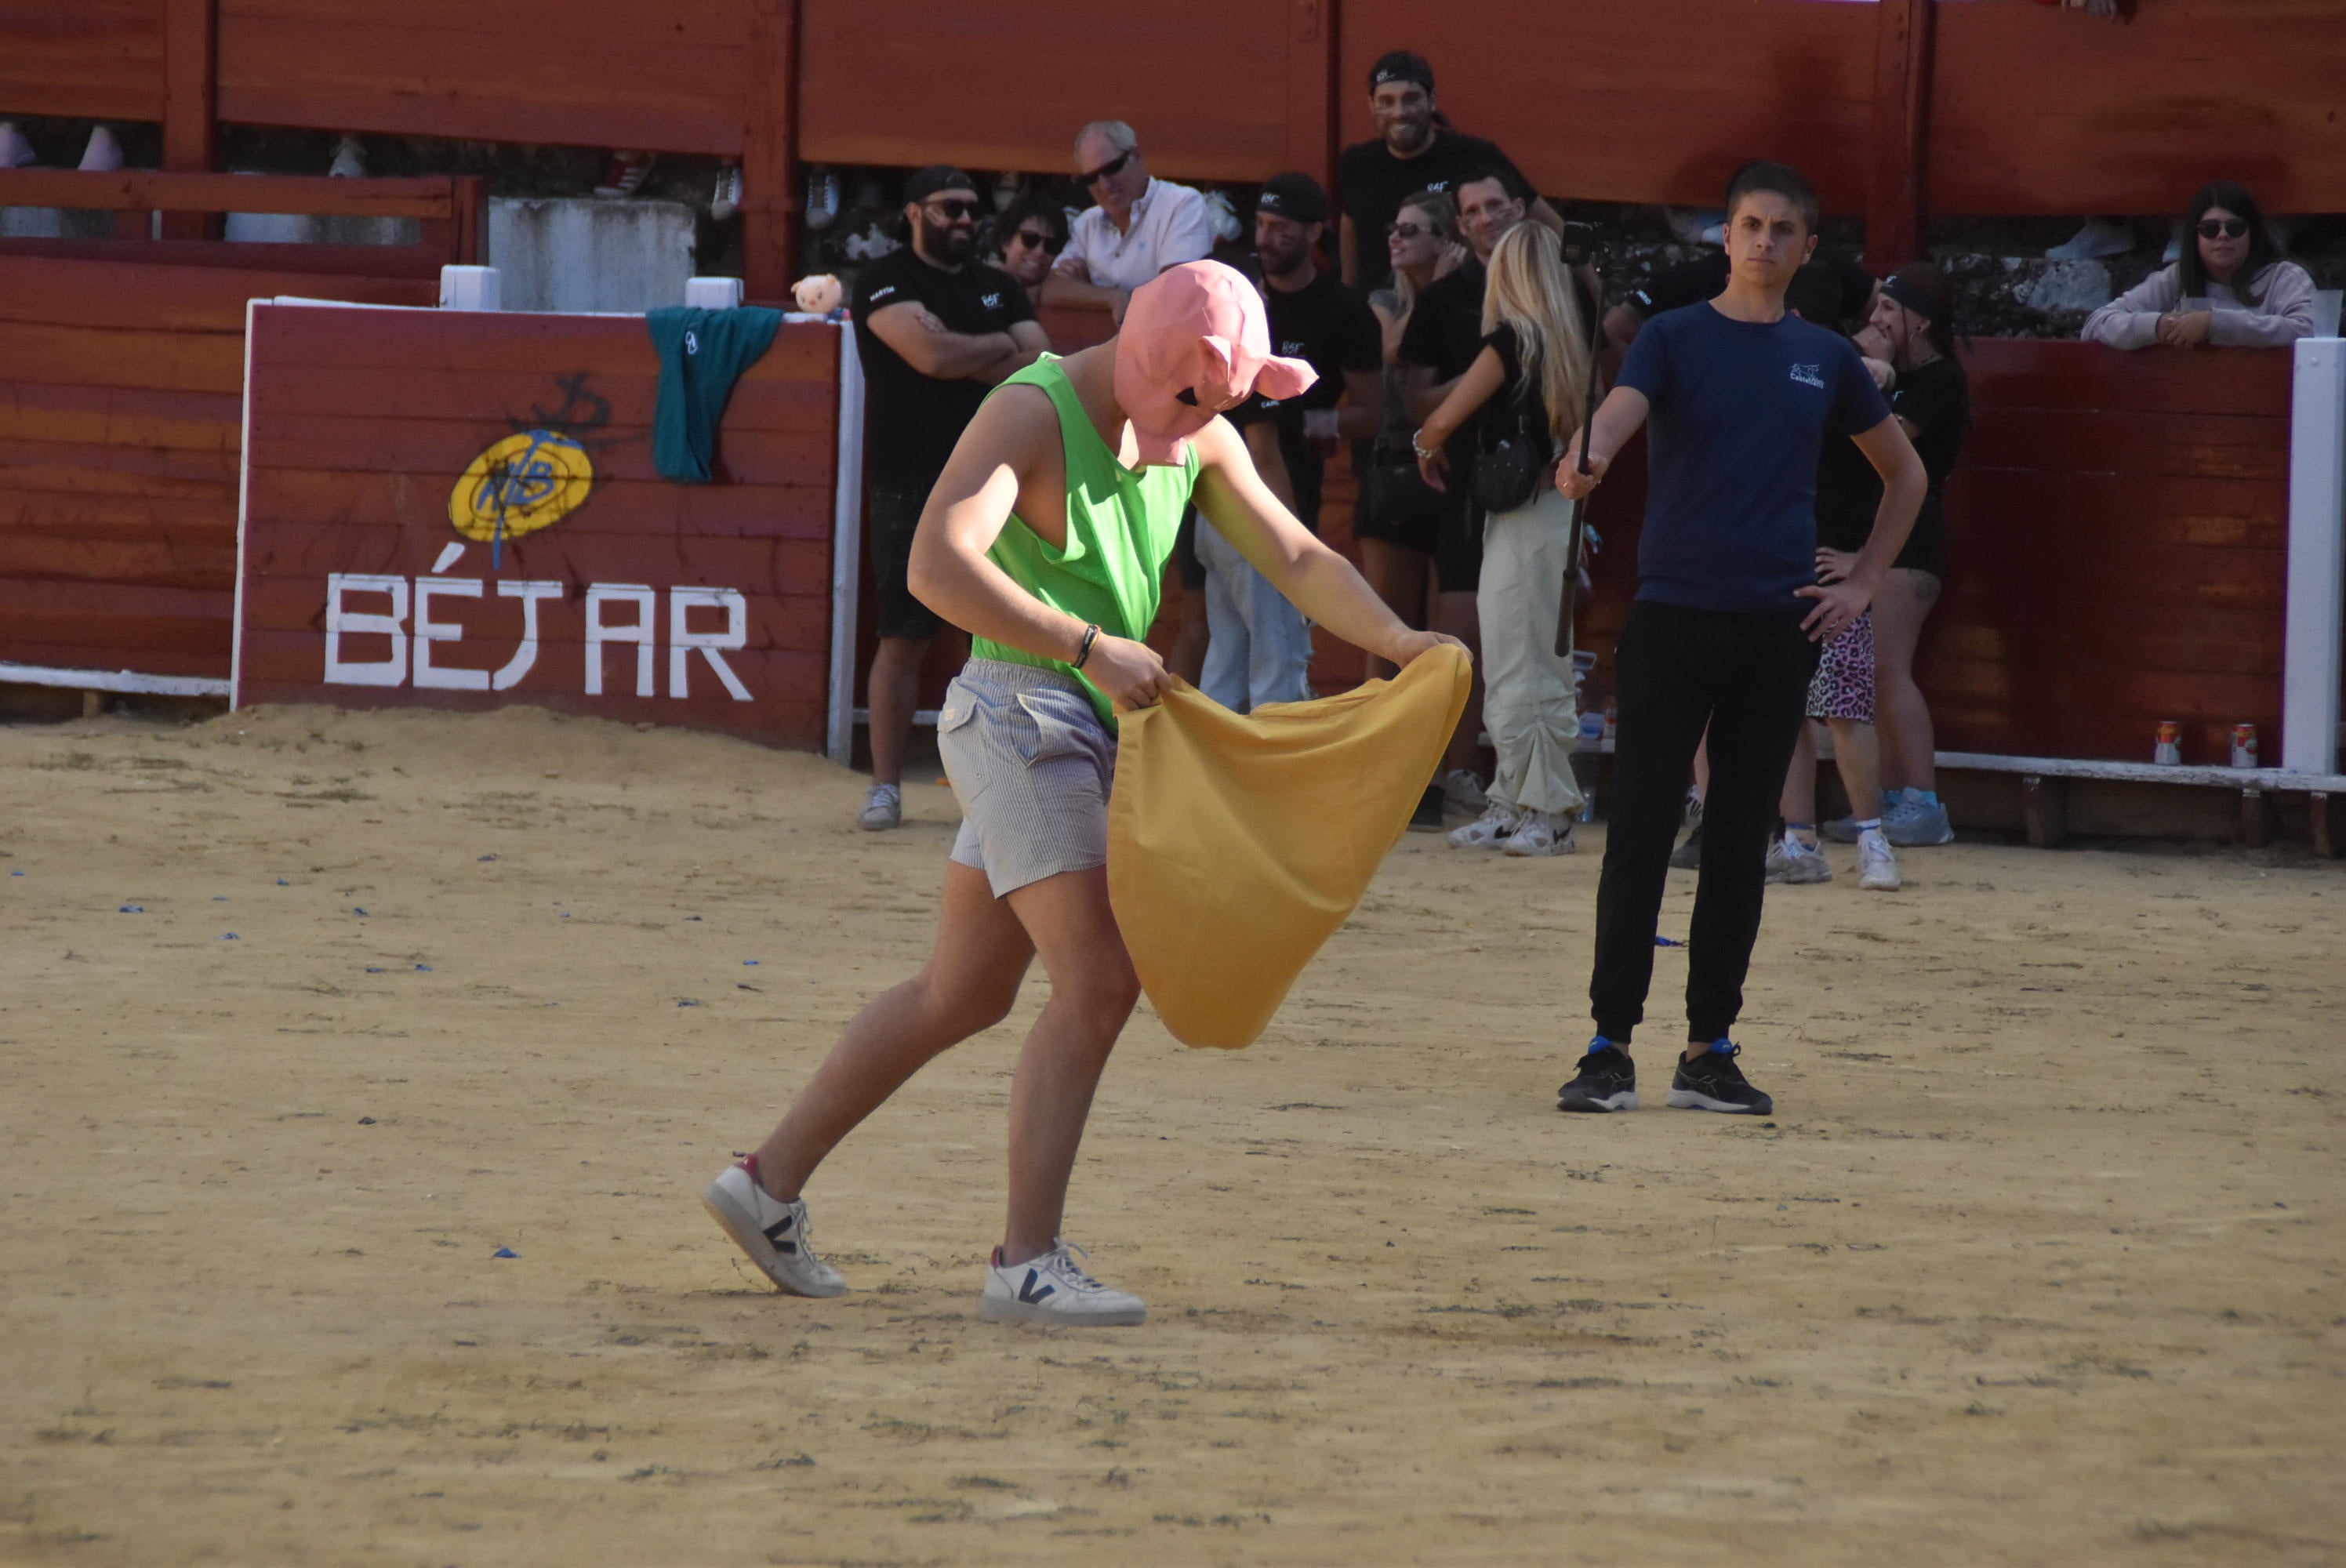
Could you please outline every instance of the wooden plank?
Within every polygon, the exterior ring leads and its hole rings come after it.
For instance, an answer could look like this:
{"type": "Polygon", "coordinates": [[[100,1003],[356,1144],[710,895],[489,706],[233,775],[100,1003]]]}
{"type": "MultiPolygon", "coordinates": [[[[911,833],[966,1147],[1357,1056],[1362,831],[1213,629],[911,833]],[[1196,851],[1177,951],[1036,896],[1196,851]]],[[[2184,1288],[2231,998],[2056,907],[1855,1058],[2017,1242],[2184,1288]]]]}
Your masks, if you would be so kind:
{"type": "MultiPolygon", "coordinates": [[[[271,431],[292,428],[276,423],[280,418],[409,424],[461,424],[477,432],[541,428],[561,431],[588,443],[648,441],[657,404],[655,378],[642,375],[466,369],[406,370],[290,364],[274,355],[255,364],[251,379],[259,406],[305,411],[299,414],[270,415],[271,431]]],[[[819,382],[746,380],[737,384],[726,409],[719,441],[764,434],[832,439],[837,392],[819,382]]]]}
{"type": "Polygon", "coordinates": [[[75,617],[44,616],[0,611],[0,662],[72,669],[137,670],[145,674],[223,679],[229,676],[232,647],[225,616],[216,624],[143,619],[134,614],[75,617]]]}
{"type": "Polygon", "coordinates": [[[741,152],[750,90],[746,8],[559,6],[544,0],[513,0],[489,14],[349,6],[321,0],[221,0],[219,106],[223,119],[266,125],[330,126],[364,132],[736,156],[741,152]]]}
{"type": "Polygon", "coordinates": [[[289,286],[271,291],[308,298],[361,300],[332,284],[321,286],[321,278],[360,277],[402,283],[400,294],[370,302],[435,306],[439,267],[453,257],[423,246],[352,245],[128,239],[100,240],[0,239],[0,259],[22,259],[46,263],[104,263],[272,271],[288,275],[289,286]]]}
{"type": "MultiPolygon", "coordinates": [[[[385,420],[372,426],[350,418],[270,414],[265,439],[256,415],[255,463],[343,473],[442,475],[450,487],[484,449],[514,433],[514,425],[462,421],[385,420]]],[[[834,466],[835,443],[827,432],[728,432],[716,443],[714,464],[722,482],[733,484],[808,486],[827,484],[834,466]]],[[[598,484],[612,480],[658,482],[648,433],[613,430],[584,438],[598,484]]]]}
{"type": "Polygon", "coordinates": [[[149,540],[128,541],[66,536],[16,530],[0,530],[0,576],[18,581],[67,580],[233,591],[238,561],[233,543],[225,541],[200,548],[149,540]]]}
{"type": "Polygon", "coordinates": [[[1076,131],[1087,121],[1115,117],[1134,126],[1152,174],[1177,179],[1260,180],[1289,161],[1288,6],[1257,0],[1198,0],[1175,8],[1114,0],[1086,12],[1078,26],[1029,10],[1013,25],[997,11],[953,0],[903,0],[882,8],[851,0],[801,0],[800,157],[803,161],[915,168],[944,159],[983,169],[1069,170],[1076,131]],[[943,85],[973,82],[1017,83],[1016,90],[990,94],[976,113],[969,97],[943,85]],[[1197,71],[1211,68],[1212,111],[1202,110],[1197,71]],[[1186,69],[1151,68],[1151,62],[1184,62],[1186,69]],[[1038,28],[1049,40],[1038,55],[1038,28]]]}
{"type": "Polygon", "coordinates": [[[2290,435],[2285,421],[2269,417],[2201,413],[2116,412],[2092,409],[2051,411],[1997,404],[1979,409],[1963,456],[1966,469],[1997,468],[2285,481],[2290,435]]]}
{"type": "Polygon", "coordinates": [[[1882,277],[1919,254],[1923,229],[1922,163],[1934,6],[1931,0],[1877,0],[1872,133],[1874,154],[1868,188],[1865,253],[1870,268],[1882,277]]]}
{"type": "Polygon", "coordinates": [[[796,122],[799,94],[799,6],[794,0],[754,0],[750,7],[756,69],[750,97],[740,171],[743,180],[741,211],[744,289],[748,297],[762,303],[783,304],[797,268],[800,204],[796,122]]]}
{"type": "MultiPolygon", "coordinates": [[[[218,45],[216,0],[165,0],[165,61],[164,168],[174,172],[209,172],[216,169],[218,139],[216,104],[218,45]]],[[[219,222],[208,214],[169,214],[162,219],[162,238],[177,240],[201,240],[219,238],[219,222]]]]}
{"type": "Polygon", "coordinates": [[[2191,189],[2210,172],[2245,181],[2269,213],[2346,211],[2346,125],[2334,111],[2346,71],[2346,28],[2332,0],[2227,0],[2222,4],[2161,2],[2142,6],[2127,26],[2096,25],[2038,5],[1939,5],[1926,178],[1933,211],[1948,214],[2071,216],[2083,213],[2178,214],[2191,189]]]}
{"type": "MultiPolygon", "coordinates": [[[[446,575],[513,580],[559,580],[575,585],[597,583],[730,587],[762,597],[777,595],[821,596],[829,590],[828,541],[774,538],[642,538],[621,535],[567,535],[558,527],[504,545],[501,566],[492,573],[490,546],[474,545],[446,575]]],[[[284,620],[283,606],[317,602],[329,572],[382,573],[423,578],[444,544],[462,542],[447,536],[413,537],[386,531],[354,535],[346,529],[308,530],[279,524],[250,529],[244,546],[248,616],[254,625],[306,624],[306,619],[284,620]]]]}
{"type": "Polygon", "coordinates": [[[0,381],[0,446],[36,442],[157,447],[234,453],[239,451],[239,400],[225,395],[153,392],[142,390],[0,381]]]}
{"type": "MultiPolygon", "coordinates": [[[[461,627],[462,636],[435,643],[434,664],[447,668],[499,669],[517,648],[524,623],[515,601],[454,599],[434,596],[432,613],[434,625],[461,627]]],[[[778,598],[750,597],[745,620],[741,658],[828,656],[828,600],[810,595],[778,598]]],[[[249,619],[244,638],[247,660],[272,660],[278,671],[306,669],[313,681],[322,669],[326,608],[323,581],[312,581],[306,617],[282,615],[266,623],[249,619]]],[[[586,655],[582,593],[575,588],[566,601],[539,600],[539,659],[555,675],[576,680],[566,673],[584,670],[586,655]]],[[[390,640],[379,634],[344,634],[345,657],[378,662],[390,657],[390,640]]],[[[658,642],[663,667],[669,643],[665,604],[656,611],[658,642]]],[[[691,619],[695,631],[721,628],[721,616],[713,611],[695,611],[691,619]]],[[[351,598],[351,605],[380,614],[384,599],[351,598]]],[[[624,622],[630,610],[619,610],[614,616],[624,622]]]]}
{"type": "MultiPolygon", "coordinates": [[[[592,698],[564,694],[530,694],[516,703],[508,693],[382,691],[352,687],[365,694],[363,706],[384,708],[425,708],[454,711],[487,711],[509,706],[535,706],[583,718],[680,725],[733,734],[765,744],[805,750],[821,750],[824,742],[824,706],[821,698],[796,701],[761,700],[750,704],[722,702],[720,697],[679,704],[659,700],[638,704],[632,698],[592,698]]],[[[248,674],[240,701],[245,706],[327,701],[317,686],[300,680],[264,680],[248,674]]],[[[354,697],[340,698],[348,706],[362,705],[354,697]]]]}
{"type": "Polygon", "coordinates": [[[61,443],[44,443],[36,445],[0,447],[0,485],[44,490],[177,497],[215,496],[232,499],[236,486],[236,454],[159,449],[87,447],[61,443]]]}
{"type": "Polygon", "coordinates": [[[1494,139],[1540,190],[1554,197],[1715,207],[1734,168],[1752,157],[1779,158],[1802,169],[1831,212],[1861,212],[1868,187],[1875,69],[1874,7],[1851,5],[1752,4],[1748,0],[1647,0],[1632,7],[1583,0],[1489,0],[1447,38],[1430,38],[1424,8],[1407,0],[1343,0],[1339,73],[1341,140],[1349,144],[1372,137],[1364,81],[1374,57],[1395,46],[1427,51],[1441,87],[1439,105],[1461,130],[1494,139]]]}
{"type": "Polygon", "coordinates": [[[2287,419],[2290,411],[2292,376],[2290,354],[2251,350],[2179,351],[2155,349],[2127,352],[2079,341],[2025,340],[1977,340],[1964,355],[1974,405],[2244,415],[2287,419]]]}
{"type": "MultiPolygon", "coordinates": [[[[683,486],[662,481],[612,480],[603,484],[586,505],[557,525],[563,531],[586,534],[622,531],[649,538],[686,536],[830,539],[831,512],[827,477],[823,487],[723,485],[683,486]]],[[[330,472],[254,468],[248,497],[252,516],[262,521],[358,527],[445,527],[445,507],[455,480],[422,484],[396,475],[346,475],[330,472]]]]}
{"type": "Polygon", "coordinates": [[[128,169],[107,172],[22,168],[0,170],[0,205],[132,211],[246,212],[387,218],[446,219],[456,213],[455,180],[449,177],[338,178],[323,176],[250,175],[128,169]]]}
{"type": "MultiPolygon", "coordinates": [[[[304,365],[338,368],[515,370],[567,374],[582,371],[656,379],[659,361],[641,317],[591,317],[514,312],[413,316],[287,307],[263,310],[255,324],[258,357],[290,356],[304,365]]],[[[786,322],[765,354],[745,371],[737,387],[770,381],[828,382],[835,366],[841,332],[830,325],[786,322]]]]}
{"type": "Polygon", "coordinates": [[[242,344],[231,335],[54,327],[0,321],[0,361],[12,380],[212,393],[240,392],[242,382],[242,344]]]}
{"type": "Polygon", "coordinates": [[[69,5],[55,0],[0,0],[0,101],[15,115],[151,121],[163,118],[165,96],[163,70],[163,9],[161,0],[77,0],[69,5]]]}
{"type": "Polygon", "coordinates": [[[209,495],[166,498],[39,490],[12,484],[0,489],[0,529],[38,531],[50,529],[97,537],[145,538],[197,545],[233,540],[235,522],[230,498],[209,495]]]}

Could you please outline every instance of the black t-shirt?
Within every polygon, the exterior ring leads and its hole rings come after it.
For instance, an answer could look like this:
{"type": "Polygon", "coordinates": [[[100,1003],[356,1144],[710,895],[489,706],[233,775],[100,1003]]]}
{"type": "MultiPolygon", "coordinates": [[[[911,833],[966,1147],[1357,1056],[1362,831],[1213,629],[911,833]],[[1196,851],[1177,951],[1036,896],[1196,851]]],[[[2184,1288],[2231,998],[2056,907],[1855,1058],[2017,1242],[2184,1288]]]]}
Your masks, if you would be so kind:
{"type": "Polygon", "coordinates": [[[1544,463],[1553,462],[1556,451],[1549,414],[1540,385],[1525,382],[1515,328],[1503,322],[1484,339],[1484,344],[1498,354],[1504,378],[1501,390],[1484,403],[1477,415],[1479,439],[1484,451],[1521,433],[1530,441],[1535,455],[1544,463]]]}
{"type": "MultiPolygon", "coordinates": [[[[1919,427],[1912,441],[1926,471],[1927,491],[1914,524],[1914,538],[1943,529],[1944,484],[1957,460],[1970,423],[1967,377],[1954,361],[1943,357],[1901,374],[1887,398],[1892,413],[1919,427]]],[[[1818,540],[1821,546],[1851,553],[1862,548],[1869,536],[1883,494],[1880,477],[1855,443],[1839,429],[1831,429],[1821,450],[1816,500],[1818,540]]]]}
{"type": "MultiPolygon", "coordinates": [[[[1694,260],[1665,269],[1627,295],[1625,300],[1648,321],[1668,311],[1713,300],[1724,290],[1731,274],[1731,263],[1724,249],[1708,250],[1694,260]]],[[[1841,281],[1841,314],[1846,319],[1861,315],[1875,282],[1858,258],[1836,247],[1820,246],[1815,259],[1832,267],[1841,281]]]]}
{"type": "MultiPolygon", "coordinates": [[[[1471,258],[1454,271],[1428,285],[1418,296],[1396,355],[1406,365],[1432,367],[1436,383],[1450,382],[1468,369],[1484,346],[1481,321],[1487,270],[1483,261],[1471,258]]],[[[1462,477],[1470,471],[1476,444],[1477,421],[1469,421],[1446,444],[1454,476],[1462,477]]]]}
{"type": "Polygon", "coordinates": [[[1384,229],[1394,220],[1404,199],[1424,189],[1455,196],[1455,181],[1462,176],[1481,169],[1500,169],[1528,188],[1512,162],[1492,142],[1450,130],[1440,130],[1427,148],[1412,158],[1396,158],[1380,137],[1343,148],[1338,168],[1339,204],[1342,214],[1352,221],[1358,252],[1356,281],[1364,291],[1382,286],[1391,272],[1384,229]]]}
{"type": "MultiPolygon", "coordinates": [[[[865,463],[868,479],[882,485],[910,486],[933,484],[967,423],[992,387],[974,380],[933,378],[915,370],[876,334],[867,329],[855,332],[859,356],[868,383],[865,463]]],[[[864,267],[856,280],[852,301],[854,319],[865,322],[878,311],[907,301],[927,308],[951,331],[973,336],[1006,331],[1014,323],[1035,319],[1025,292],[1008,274],[973,260],[950,273],[922,260],[909,244],[864,267]]]]}
{"type": "Polygon", "coordinates": [[[1264,287],[1269,329],[1275,354],[1306,361],[1320,378],[1300,396],[1283,401],[1252,397],[1228,415],[1234,424],[1244,425],[1270,418],[1278,421],[1279,443],[1296,495],[1298,512],[1304,524],[1316,529],[1323,464],[1304,434],[1303,412],[1335,407],[1344,395],[1346,371],[1376,372],[1382,367],[1382,328],[1368,304],[1324,270],[1301,289],[1287,292],[1264,287]]]}

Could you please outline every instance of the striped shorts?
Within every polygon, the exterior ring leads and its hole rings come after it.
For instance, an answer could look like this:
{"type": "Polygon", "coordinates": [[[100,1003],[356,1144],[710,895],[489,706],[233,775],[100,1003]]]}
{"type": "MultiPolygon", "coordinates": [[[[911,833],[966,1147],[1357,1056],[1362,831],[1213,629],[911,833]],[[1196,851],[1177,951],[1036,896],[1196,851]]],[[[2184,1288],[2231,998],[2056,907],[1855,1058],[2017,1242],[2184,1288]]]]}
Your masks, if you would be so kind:
{"type": "Polygon", "coordinates": [[[950,685],[938,720],[938,747],[964,819],[950,855],[953,861],[984,872],[996,898],[1058,873],[1102,867],[1107,860],[1107,800],[1113,779],[1116,743],[1082,686],[1058,672],[1001,660],[972,658],[950,685]]]}

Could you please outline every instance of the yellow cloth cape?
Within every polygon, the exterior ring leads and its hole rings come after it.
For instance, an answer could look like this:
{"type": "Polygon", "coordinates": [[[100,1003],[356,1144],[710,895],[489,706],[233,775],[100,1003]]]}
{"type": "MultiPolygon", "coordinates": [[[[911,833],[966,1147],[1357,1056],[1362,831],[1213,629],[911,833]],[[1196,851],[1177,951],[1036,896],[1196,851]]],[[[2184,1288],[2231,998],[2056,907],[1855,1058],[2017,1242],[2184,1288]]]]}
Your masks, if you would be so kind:
{"type": "Polygon", "coordinates": [[[1421,655],[1397,677],[1314,702],[1271,705],[1240,717],[1179,682],[1158,706],[1120,715],[1118,753],[1109,806],[1108,876],[1113,910],[1144,988],[1170,1033],[1188,1046],[1243,1047],[1257,1039],[1304,965],[1356,906],[1385,855],[1402,835],[1468,698],[1472,669],[1464,650],[1444,645],[1421,655]]]}

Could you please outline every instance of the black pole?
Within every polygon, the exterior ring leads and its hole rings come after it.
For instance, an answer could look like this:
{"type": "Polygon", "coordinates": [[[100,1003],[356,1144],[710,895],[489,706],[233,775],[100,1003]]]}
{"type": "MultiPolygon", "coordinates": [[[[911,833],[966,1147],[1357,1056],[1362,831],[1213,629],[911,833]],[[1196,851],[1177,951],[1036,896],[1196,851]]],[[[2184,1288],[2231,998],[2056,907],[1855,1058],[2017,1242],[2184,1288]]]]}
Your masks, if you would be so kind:
{"type": "MultiPolygon", "coordinates": [[[[1568,659],[1574,651],[1577,580],[1585,537],[1585,513],[1587,500],[1585,496],[1572,502],[1563,585],[1555,647],[1556,657],[1568,659]]],[[[1583,475],[1589,474],[1588,450],[1593,433],[1593,420],[1596,410],[1601,320],[1601,296],[1598,319],[1591,327],[1586,407],[1579,450],[1578,469],[1583,475]]]]}

